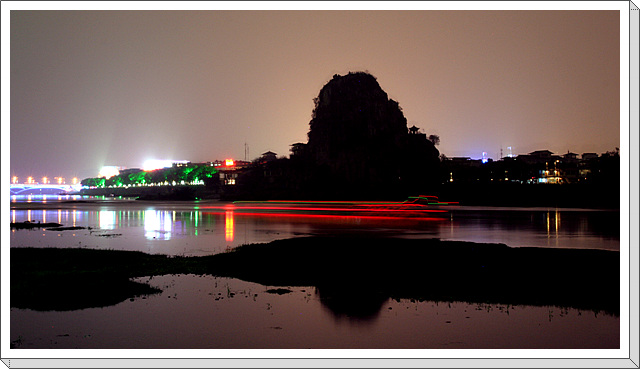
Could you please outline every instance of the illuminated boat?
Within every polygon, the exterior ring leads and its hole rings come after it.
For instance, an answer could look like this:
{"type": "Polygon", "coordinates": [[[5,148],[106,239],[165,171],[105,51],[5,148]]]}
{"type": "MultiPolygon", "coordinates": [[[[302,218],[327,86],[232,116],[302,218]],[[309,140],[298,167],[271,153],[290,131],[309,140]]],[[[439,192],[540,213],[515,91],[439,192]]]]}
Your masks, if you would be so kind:
{"type": "Polygon", "coordinates": [[[414,196],[410,197],[406,200],[405,200],[403,204],[429,205],[445,205],[458,204],[458,202],[441,202],[437,196],[418,195],[420,196],[414,196]]]}

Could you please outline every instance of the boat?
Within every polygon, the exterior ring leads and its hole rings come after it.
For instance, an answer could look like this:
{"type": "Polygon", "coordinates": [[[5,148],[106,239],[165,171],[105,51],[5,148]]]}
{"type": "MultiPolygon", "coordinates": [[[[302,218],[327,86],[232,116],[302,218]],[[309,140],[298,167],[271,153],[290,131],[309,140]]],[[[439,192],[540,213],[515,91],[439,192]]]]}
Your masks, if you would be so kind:
{"type": "Polygon", "coordinates": [[[458,204],[458,202],[444,202],[439,200],[438,196],[426,195],[421,195],[417,196],[412,196],[403,202],[403,204],[427,205],[447,205],[458,204]]]}

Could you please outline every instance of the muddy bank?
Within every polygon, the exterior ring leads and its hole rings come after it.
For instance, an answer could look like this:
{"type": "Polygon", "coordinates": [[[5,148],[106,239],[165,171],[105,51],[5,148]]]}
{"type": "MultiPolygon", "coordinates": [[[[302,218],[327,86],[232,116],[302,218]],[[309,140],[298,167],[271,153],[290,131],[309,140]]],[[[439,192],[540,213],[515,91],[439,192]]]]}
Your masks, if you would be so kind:
{"type": "Polygon", "coordinates": [[[275,241],[266,245],[248,245],[212,258],[210,266],[216,275],[232,277],[273,286],[317,286],[322,297],[331,300],[339,307],[348,309],[365,301],[383,301],[388,298],[412,298],[421,300],[478,302],[523,305],[556,305],[619,314],[619,251],[536,248],[513,248],[498,244],[478,244],[467,242],[370,238],[321,237],[275,241]]]}
{"type": "Polygon", "coordinates": [[[237,278],[270,286],[316,286],[324,302],[337,311],[360,311],[373,310],[389,297],[441,301],[457,301],[531,305],[556,305],[619,314],[619,251],[531,248],[511,248],[504,245],[430,240],[336,237],[310,237],[275,241],[267,244],[244,245],[228,253],[201,257],[171,257],[127,251],[73,249],[11,248],[11,306],[39,310],[69,310],[111,305],[135,296],[160,292],[147,285],[130,281],[134,277],[170,274],[204,274],[237,278]]]}
{"type": "Polygon", "coordinates": [[[26,221],[22,222],[10,223],[10,228],[13,229],[29,229],[46,228],[50,228],[54,227],[55,228],[62,227],[62,224],[50,222],[48,223],[35,222],[26,221]]]}
{"type": "Polygon", "coordinates": [[[58,223],[46,223],[25,221],[24,222],[10,223],[10,229],[26,229],[30,230],[43,228],[49,231],[57,231],[74,230],[87,229],[91,230],[91,227],[71,226],[64,226],[58,223]]]}

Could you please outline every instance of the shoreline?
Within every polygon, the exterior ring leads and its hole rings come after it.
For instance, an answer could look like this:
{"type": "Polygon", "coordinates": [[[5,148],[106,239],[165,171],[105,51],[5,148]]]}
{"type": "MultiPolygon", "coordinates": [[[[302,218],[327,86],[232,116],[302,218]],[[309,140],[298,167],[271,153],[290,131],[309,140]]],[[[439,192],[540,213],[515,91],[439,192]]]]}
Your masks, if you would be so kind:
{"type": "Polygon", "coordinates": [[[619,315],[620,303],[619,286],[620,256],[618,251],[576,249],[516,248],[500,244],[484,244],[433,239],[409,239],[336,236],[294,238],[240,246],[226,253],[195,257],[155,255],[132,251],[48,248],[11,248],[10,274],[11,290],[11,307],[39,310],[72,310],[113,305],[132,297],[162,292],[143,283],[133,282],[130,278],[172,274],[211,275],[239,279],[273,287],[312,286],[317,288],[322,299],[334,305],[336,309],[362,311],[370,310],[390,298],[442,301],[459,301],[544,306],[561,306],[619,315]]]}

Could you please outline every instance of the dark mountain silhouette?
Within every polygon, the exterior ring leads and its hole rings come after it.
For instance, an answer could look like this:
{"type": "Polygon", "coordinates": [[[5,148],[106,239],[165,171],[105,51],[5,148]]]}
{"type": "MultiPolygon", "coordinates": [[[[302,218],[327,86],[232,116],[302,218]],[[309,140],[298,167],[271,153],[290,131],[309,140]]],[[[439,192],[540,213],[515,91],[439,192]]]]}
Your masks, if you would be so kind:
{"type": "Polygon", "coordinates": [[[379,197],[384,194],[418,191],[428,185],[429,177],[437,178],[434,172],[439,162],[439,152],[423,133],[409,132],[406,119],[398,103],[389,98],[372,75],[362,72],[355,72],[342,76],[336,75],[321,90],[316,100],[308,135],[307,153],[316,165],[323,166],[330,177],[331,189],[337,194],[361,195],[379,197]]]}
{"type": "Polygon", "coordinates": [[[320,90],[318,97],[314,99],[315,104],[308,134],[308,143],[293,143],[291,159],[281,159],[268,163],[258,170],[251,171],[238,181],[239,185],[234,191],[233,197],[270,197],[277,194],[289,197],[321,198],[378,199],[404,198],[408,195],[428,192],[430,186],[438,182],[439,152],[425,134],[419,133],[417,128],[410,131],[398,102],[388,98],[373,75],[363,72],[351,72],[344,76],[336,75],[320,90]]]}

